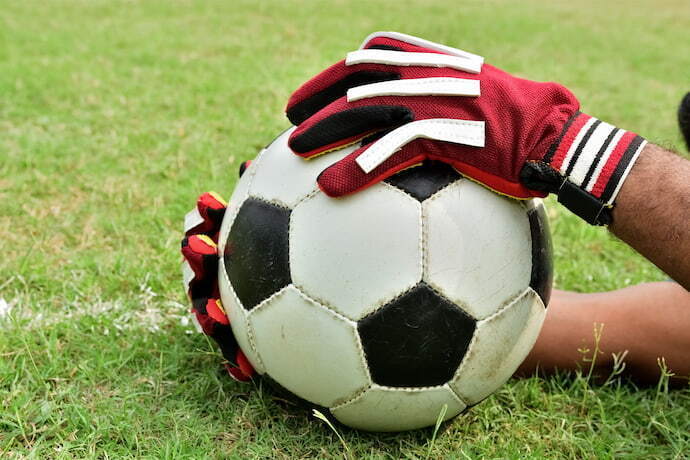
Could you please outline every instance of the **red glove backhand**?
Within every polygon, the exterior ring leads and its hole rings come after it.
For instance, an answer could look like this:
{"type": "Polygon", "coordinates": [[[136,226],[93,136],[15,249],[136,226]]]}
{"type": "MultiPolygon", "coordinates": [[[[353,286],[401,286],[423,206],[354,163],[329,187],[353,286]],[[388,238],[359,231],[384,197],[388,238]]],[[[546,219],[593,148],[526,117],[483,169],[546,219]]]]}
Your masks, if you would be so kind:
{"type": "Polygon", "coordinates": [[[181,250],[185,260],[183,266],[184,284],[192,303],[192,312],[203,332],[214,339],[219,345],[224,356],[230,362],[225,366],[229,374],[236,380],[244,382],[250,380],[255,371],[240,349],[234,336],[227,316],[220,301],[217,281],[218,262],[217,243],[218,235],[227,204],[216,194],[211,192],[202,195],[198,198],[196,208],[186,215],[185,222],[185,237],[182,241],[181,250]]]}
{"type": "Polygon", "coordinates": [[[462,173],[503,194],[518,198],[545,196],[547,192],[558,192],[560,201],[589,222],[608,223],[608,210],[644,143],[642,138],[580,113],[578,100],[562,85],[520,79],[483,62],[483,58],[466,52],[394,32],[372,34],[360,49],[306,83],[293,94],[286,109],[288,117],[297,127],[290,137],[289,145],[299,156],[310,157],[364,139],[363,146],[347,157],[323,171],[317,181],[327,195],[341,196],[367,187],[425,159],[439,160],[450,164],[462,173]]]}

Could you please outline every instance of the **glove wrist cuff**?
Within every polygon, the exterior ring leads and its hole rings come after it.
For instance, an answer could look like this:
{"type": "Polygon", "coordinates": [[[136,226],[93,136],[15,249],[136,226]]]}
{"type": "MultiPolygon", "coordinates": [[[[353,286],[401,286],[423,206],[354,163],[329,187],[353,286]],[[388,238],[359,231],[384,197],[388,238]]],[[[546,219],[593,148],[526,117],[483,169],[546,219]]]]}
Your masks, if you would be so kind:
{"type": "Polygon", "coordinates": [[[621,187],[643,148],[646,144],[646,140],[635,133],[618,128],[581,112],[576,112],[565,124],[560,134],[541,161],[542,165],[541,171],[536,175],[544,175],[545,164],[555,177],[548,177],[547,190],[558,194],[560,201],[573,212],[591,224],[606,225],[611,222],[610,211],[621,187]],[[556,185],[560,178],[560,184],[556,185]]]}

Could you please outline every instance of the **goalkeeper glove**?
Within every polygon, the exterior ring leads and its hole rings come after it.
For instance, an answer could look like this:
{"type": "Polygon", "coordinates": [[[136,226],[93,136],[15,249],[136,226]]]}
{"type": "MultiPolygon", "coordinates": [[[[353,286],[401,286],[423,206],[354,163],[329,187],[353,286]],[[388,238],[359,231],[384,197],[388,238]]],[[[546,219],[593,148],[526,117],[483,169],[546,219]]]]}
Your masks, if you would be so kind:
{"type": "Polygon", "coordinates": [[[580,112],[578,99],[564,87],[555,83],[542,83],[518,78],[484,62],[482,57],[453,48],[395,32],[380,32],[370,35],[359,49],[307,82],[291,96],[286,111],[288,117],[297,127],[290,137],[289,145],[295,153],[307,158],[363,140],[361,147],[320,174],[317,180],[321,189],[330,196],[340,196],[356,192],[426,159],[446,162],[468,177],[502,194],[521,199],[555,193],[566,207],[590,223],[610,224],[610,210],[622,185],[646,141],[634,133],[620,129],[580,112]]]}

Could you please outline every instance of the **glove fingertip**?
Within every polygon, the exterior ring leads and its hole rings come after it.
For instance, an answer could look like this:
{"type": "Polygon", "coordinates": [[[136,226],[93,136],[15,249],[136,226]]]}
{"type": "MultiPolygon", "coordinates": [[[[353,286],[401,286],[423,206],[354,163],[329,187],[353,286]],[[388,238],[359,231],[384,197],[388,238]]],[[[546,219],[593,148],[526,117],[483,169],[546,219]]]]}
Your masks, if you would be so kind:
{"type": "Polygon", "coordinates": [[[250,378],[254,375],[255,371],[253,367],[242,350],[238,348],[236,355],[237,364],[240,369],[246,376],[250,378]]]}
{"type": "Polygon", "coordinates": [[[226,208],[228,203],[227,202],[218,192],[213,191],[209,191],[208,193],[216,202],[218,206],[215,208],[226,208]]]}
{"type": "Polygon", "coordinates": [[[202,234],[195,234],[197,235],[192,235],[186,238],[189,249],[195,253],[202,255],[209,255],[217,253],[217,245],[208,235],[202,234]]]}
{"type": "Polygon", "coordinates": [[[338,198],[346,195],[352,192],[347,189],[340,181],[329,172],[327,168],[318,175],[317,180],[317,184],[320,190],[326,195],[332,198],[338,198]]]}
{"type": "Polygon", "coordinates": [[[250,382],[251,378],[245,374],[239,367],[235,367],[227,362],[225,365],[226,370],[232,379],[238,382],[245,383],[250,382]]]}
{"type": "Polygon", "coordinates": [[[209,299],[206,305],[206,311],[209,316],[210,317],[217,322],[224,325],[230,325],[229,320],[225,312],[219,299],[209,299]]]}
{"type": "Polygon", "coordinates": [[[201,211],[205,208],[217,209],[221,209],[227,207],[227,203],[218,193],[213,191],[209,191],[204,193],[200,195],[197,201],[197,205],[201,211]]]}

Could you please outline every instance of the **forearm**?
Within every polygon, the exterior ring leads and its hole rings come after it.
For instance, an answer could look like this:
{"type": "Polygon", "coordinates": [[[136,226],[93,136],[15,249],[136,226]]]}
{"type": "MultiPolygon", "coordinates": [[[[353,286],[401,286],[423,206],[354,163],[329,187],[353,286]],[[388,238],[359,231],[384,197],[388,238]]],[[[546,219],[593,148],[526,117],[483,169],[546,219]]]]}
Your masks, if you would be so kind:
{"type": "Polygon", "coordinates": [[[625,374],[645,383],[656,383],[661,373],[657,360],[663,357],[670,371],[680,378],[679,383],[687,385],[687,378],[690,374],[690,361],[687,356],[690,345],[690,294],[673,282],[658,282],[634,286],[606,293],[581,294],[563,291],[554,291],[543,328],[534,347],[519,369],[518,375],[532,375],[537,369],[548,374],[558,369],[571,370],[593,366],[605,377],[613,370],[613,355],[627,353],[625,374]],[[585,360],[591,360],[595,349],[599,350],[594,363],[585,360]],[[595,340],[595,326],[599,331],[599,341],[595,340]],[[650,314],[655,309],[664,314],[650,314]]]}
{"type": "Polygon", "coordinates": [[[690,290],[690,162],[673,153],[653,144],[647,144],[620,190],[613,212],[613,222],[609,230],[648,259],[688,290],[690,290]]]}

